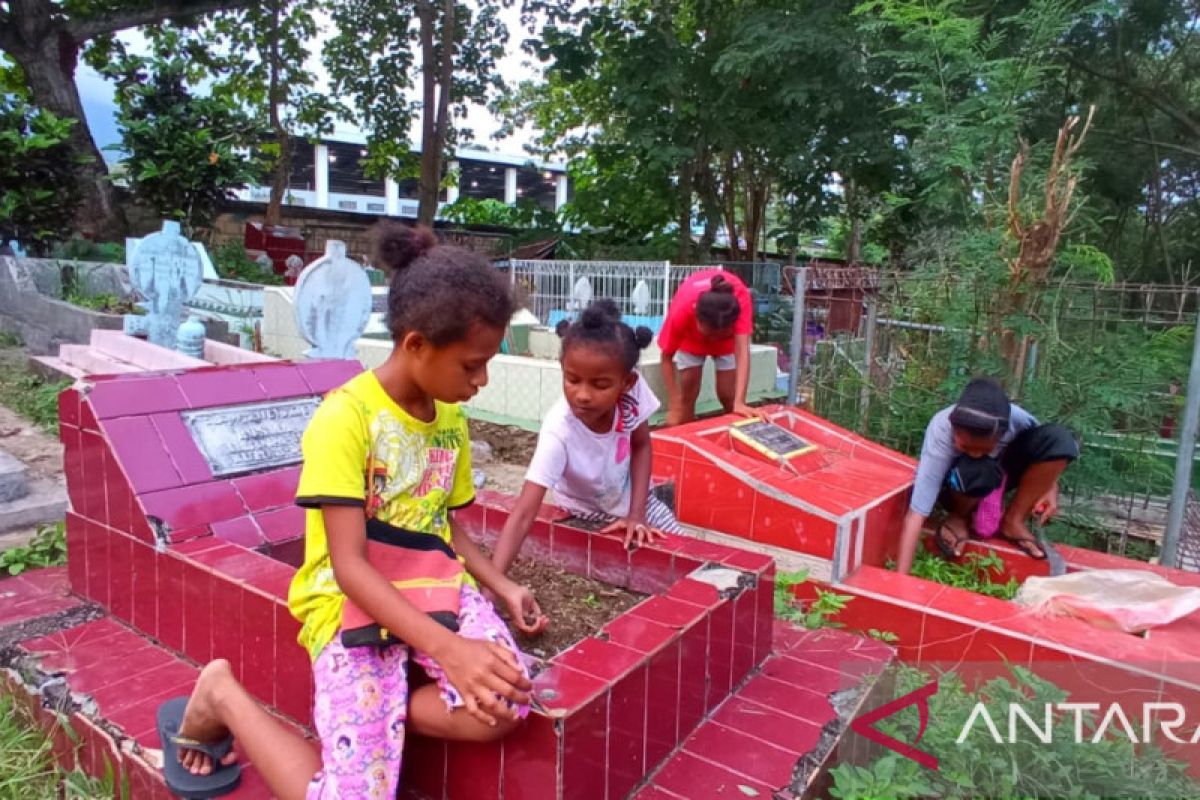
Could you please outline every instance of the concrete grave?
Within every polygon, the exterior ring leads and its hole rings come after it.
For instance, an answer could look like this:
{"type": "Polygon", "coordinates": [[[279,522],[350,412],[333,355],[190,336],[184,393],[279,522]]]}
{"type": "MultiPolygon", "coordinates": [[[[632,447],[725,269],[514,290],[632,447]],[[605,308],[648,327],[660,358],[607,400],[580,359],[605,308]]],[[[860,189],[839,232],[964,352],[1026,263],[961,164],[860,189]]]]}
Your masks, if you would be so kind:
{"type": "Polygon", "coordinates": [[[149,342],[173,350],[185,304],[199,291],[203,278],[201,261],[191,243],[181,235],[179,222],[164,221],[162,231],[143,238],[130,260],[129,270],[131,283],[145,301],[147,312],[144,321],[139,318],[126,318],[136,322],[136,328],[144,327],[149,342]]]}

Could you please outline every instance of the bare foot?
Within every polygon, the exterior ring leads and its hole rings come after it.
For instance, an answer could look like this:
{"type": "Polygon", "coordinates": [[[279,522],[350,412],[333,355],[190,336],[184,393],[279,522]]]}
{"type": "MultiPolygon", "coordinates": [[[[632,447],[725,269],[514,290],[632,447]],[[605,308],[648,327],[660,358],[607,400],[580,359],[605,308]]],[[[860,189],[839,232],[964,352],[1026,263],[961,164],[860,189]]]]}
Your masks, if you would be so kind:
{"type": "MultiPolygon", "coordinates": [[[[231,684],[236,684],[229,662],[222,659],[211,661],[203,668],[188,702],[180,728],[179,735],[204,743],[219,742],[229,735],[229,730],[220,720],[218,700],[231,684]]],[[[208,755],[199,751],[179,747],[179,760],[192,774],[207,775],[213,771],[213,759],[208,755]]],[[[236,759],[236,754],[231,750],[220,762],[225,765],[232,764],[236,759]]]]}
{"type": "Polygon", "coordinates": [[[968,521],[964,518],[951,514],[946,517],[938,534],[946,544],[951,546],[955,558],[961,557],[971,533],[968,521]]]}
{"type": "Polygon", "coordinates": [[[1020,549],[1027,555],[1035,559],[1044,559],[1045,555],[1036,539],[1025,524],[1021,520],[1013,521],[1006,518],[1002,520],[1000,532],[1002,537],[1020,549]]]}

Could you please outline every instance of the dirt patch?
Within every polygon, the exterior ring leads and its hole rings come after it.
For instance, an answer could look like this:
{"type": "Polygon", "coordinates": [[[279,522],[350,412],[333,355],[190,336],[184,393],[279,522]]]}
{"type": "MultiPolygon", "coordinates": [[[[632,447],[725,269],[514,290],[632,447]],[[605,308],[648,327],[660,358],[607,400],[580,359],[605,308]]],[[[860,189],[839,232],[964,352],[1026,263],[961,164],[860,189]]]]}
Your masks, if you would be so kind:
{"type": "Polygon", "coordinates": [[[515,631],[518,644],[525,652],[543,659],[547,659],[571,647],[582,639],[595,633],[608,623],[644,599],[645,595],[578,575],[548,564],[526,558],[518,558],[509,569],[508,576],[514,581],[530,588],[543,611],[550,618],[550,626],[538,637],[526,637],[515,631]]]}
{"type": "Polygon", "coordinates": [[[503,463],[528,466],[536,448],[537,433],[510,426],[495,424],[480,420],[473,419],[469,421],[469,436],[474,440],[487,442],[491,447],[493,460],[503,463]]]}

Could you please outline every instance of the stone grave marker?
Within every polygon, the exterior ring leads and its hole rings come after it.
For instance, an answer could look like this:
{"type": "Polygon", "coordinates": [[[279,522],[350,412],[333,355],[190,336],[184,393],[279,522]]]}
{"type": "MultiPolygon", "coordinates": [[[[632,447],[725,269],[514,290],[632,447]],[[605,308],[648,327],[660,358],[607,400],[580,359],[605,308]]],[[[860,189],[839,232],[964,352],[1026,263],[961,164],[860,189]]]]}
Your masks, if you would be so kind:
{"type": "Polygon", "coordinates": [[[372,296],[370,282],[363,267],[347,257],[345,243],[331,239],[326,246],[325,255],[311,263],[300,275],[295,287],[295,311],[297,327],[301,334],[312,346],[304,355],[312,358],[355,358],[355,343],[367,326],[372,308],[372,296]]]}
{"type": "Polygon", "coordinates": [[[162,230],[146,237],[139,243],[129,263],[130,281],[144,300],[147,311],[146,318],[127,317],[126,333],[131,332],[130,327],[143,328],[150,342],[169,349],[175,349],[176,336],[183,312],[184,304],[196,294],[202,284],[202,263],[193,246],[180,232],[178,221],[164,221],[162,230]]]}

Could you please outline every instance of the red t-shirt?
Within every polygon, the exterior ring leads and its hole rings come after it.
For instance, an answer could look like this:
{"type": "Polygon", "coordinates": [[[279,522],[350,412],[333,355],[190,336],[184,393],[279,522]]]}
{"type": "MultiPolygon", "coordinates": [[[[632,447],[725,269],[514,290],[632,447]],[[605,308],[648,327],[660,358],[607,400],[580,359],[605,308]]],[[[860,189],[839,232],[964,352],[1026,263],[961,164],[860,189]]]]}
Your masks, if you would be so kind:
{"type": "Polygon", "coordinates": [[[699,356],[720,356],[734,354],[734,337],[719,340],[706,338],[700,333],[695,314],[696,308],[700,295],[711,289],[712,279],[719,275],[732,285],[741,310],[733,329],[734,336],[753,334],[753,311],[750,292],[741,280],[732,273],[713,268],[695,272],[684,281],[672,299],[666,318],[658,338],[659,349],[667,356],[680,351],[699,356]]]}

